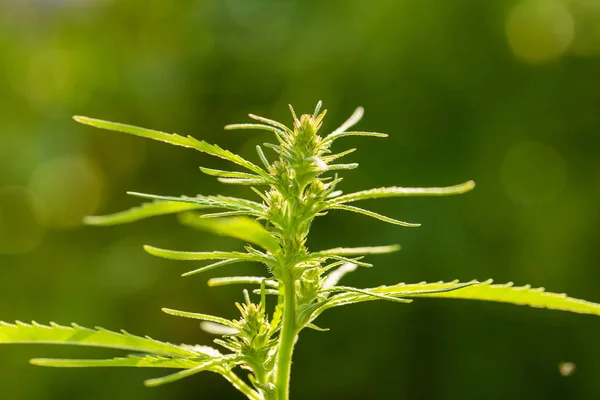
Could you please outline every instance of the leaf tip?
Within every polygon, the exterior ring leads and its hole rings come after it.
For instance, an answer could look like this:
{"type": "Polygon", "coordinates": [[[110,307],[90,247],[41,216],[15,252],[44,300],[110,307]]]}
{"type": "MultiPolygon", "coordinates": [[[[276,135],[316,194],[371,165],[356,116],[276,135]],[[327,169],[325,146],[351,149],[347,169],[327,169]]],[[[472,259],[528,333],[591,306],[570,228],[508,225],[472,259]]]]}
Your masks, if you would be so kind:
{"type": "Polygon", "coordinates": [[[89,124],[89,122],[90,118],[83,116],[76,115],[72,117],[76,122],[84,124],[89,124]]]}

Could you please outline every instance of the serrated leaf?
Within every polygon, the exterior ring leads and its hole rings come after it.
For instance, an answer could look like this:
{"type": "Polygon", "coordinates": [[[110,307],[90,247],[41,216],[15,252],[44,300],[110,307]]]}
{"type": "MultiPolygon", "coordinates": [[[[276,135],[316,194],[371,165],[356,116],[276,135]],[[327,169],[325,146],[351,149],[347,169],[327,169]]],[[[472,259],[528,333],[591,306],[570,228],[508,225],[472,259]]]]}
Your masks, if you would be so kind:
{"type": "Polygon", "coordinates": [[[224,159],[244,167],[268,179],[269,175],[259,167],[237,155],[223,149],[216,145],[212,145],[204,141],[198,140],[190,136],[184,137],[176,134],[172,134],[125,124],[102,120],[81,116],[72,117],[78,122],[98,128],[125,133],[160,141],[175,145],[194,149],[219,158],[224,159]]]}
{"type": "Polygon", "coordinates": [[[385,254],[395,252],[400,250],[400,245],[389,245],[387,246],[374,246],[368,247],[346,248],[334,248],[326,250],[311,253],[307,256],[310,258],[326,258],[332,256],[352,256],[372,254],[385,254]]]}
{"type": "Polygon", "coordinates": [[[188,260],[192,261],[203,260],[238,260],[264,262],[264,260],[260,259],[256,256],[251,254],[238,252],[220,252],[216,251],[212,252],[197,252],[179,251],[164,249],[146,245],[143,249],[150,254],[159,257],[174,260],[188,260]]]}
{"type": "Polygon", "coordinates": [[[328,165],[326,166],[326,170],[330,171],[343,170],[350,170],[355,169],[360,165],[357,163],[350,163],[348,164],[334,164],[328,165]]]}
{"type": "Polygon", "coordinates": [[[385,294],[379,293],[373,290],[365,289],[361,289],[352,287],[342,286],[332,286],[334,287],[327,288],[322,291],[325,293],[340,293],[345,294],[352,293],[374,298],[384,300],[395,302],[408,303],[413,302],[410,300],[385,294]]]}
{"type": "Polygon", "coordinates": [[[337,139],[345,137],[355,136],[372,137],[384,138],[388,137],[388,134],[376,132],[353,131],[348,131],[336,135],[334,136],[330,135],[323,140],[326,142],[330,142],[336,139],[337,139]]]}
{"type": "Polygon", "coordinates": [[[291,135],[293,133],[288,127],[281,123],[270,119],[252,114],[249,114],[249,117],[253,119],[275,127],[291,135]]]}
{"type": "Polygon", "coordinates": [[[374,212],[357,207],[353,206],[340,204],[331,207],[328,209],[337,210],[343,210],[365,215],[385,222],[397,225],[408,227],[419,227],[422,225],[419,223],[410,223],[397,220],[374,212]]]}
{"type": "Polygon", "coordinates": [[[168,314],[185,318],[196,319],[204,321],[208,321],[216,323],[227,326],[232,328],[237,329],[233,322],[224,318],[219,317],[206,314],[188,312],[165,308],[163,308],[162,311],[168,314]]]}
{"type": "Polygon", "coordinates": [[[137,207],[127,210],[104,216],[88,216],[84,218],[84,223],[90,225],[105,226],[109,226],[133,222],[143,219],[155,216],[164,215],[209,207],[205,205],[188,203],[173,201],[156,201],[151,203],[145,203],[137,207]]]}
{"type": "Polygon", "coordinates": [[[177,372],[163,377],[146,380],[144,384],[149,387],[154,387],[165,384],[174,382],[176,381],[190,376],[203,371],[211,370],[215,372],[225,365],[234,361],[238,356],[222,356],[224,357],[217,358],[207,361],[192,368],[177,372]]]}
{"type": "Polygon", "coordinates": [[[194,144],[187,138],[176,134],[172,134],[159,131],[126,124],[91,118],[83,116],[74,116],[73,119],[78,122],[87,125],[102,129],[124,133],[156,140],[183,147],[194,148],[194,144]]]}
{"type": "Polygon", "coordinates": [[[216,145],[210,144],[204,141],[198,140],[188,135],[189,142],[192,143],[195,149],[222,159],[227,160],[248,169],[257,174],[267,179],[270,179],[270,175],[258,166],[236,154],[235,154],[216,145]]]}
{"type": "MultiPolygon", "coordinates": [[[[474,281],[463,283],[456,281],[448,282],[409,284],[402,284],[366,289],[372,292],[405,298],[418,298],[423,297],[446,298],[491,301],[521,305],[586,314],[600,315],[600,304],[569,297],[565,294],[546,292],[544,288],[533,289],[528,285],[516,288],[512,283],[502,284],[492,284],[492,280],[482,282],[474,281]]],[[[327,307],[340,305],[350,298],[333,300],[327,307]]],[[[353,298],[353,302],[369,300],[364,296],[360,298],[360,295],[353,298]]]]}
{"type": "Polygon", "coordinates": [[[407,293],[406,287],[394,287],[394,292],[405,292],[400,295],[406,297],[430,297],[464,299],[491,301],[531,306],[532,307],[586,314],[600,315],[600,304],[569,297],[565,294],[546,292],[544,288],[533,288],[529,285],[519,287],[513,286],[513,283],[501,284],[492,284],[492,280],[480,282],[460,288],[461,283],[455,282],[444,284],[438,284],[434,287],[430,288],[424,285],[411,288],[412,294],[407,293]],[[435,292],[426,293],[426,290],[439,290],[435,292]],[[450,290],[458,286],[458,290],[450,290]],[[444,291],[439,289],[451,289],[444,291]]]}
{"type": "Polygon", "coordinates": [[[180,346],[158,341],[148,337],[139,337],[125,332],[117,333],[102,328],[90,329],[73,324],[73,326],[62,326],[52,323],[48,326],[36,323],[28,324],[17,321],[15,325],[0,321],[0,343],[19,343],[64,344],[110,348],[177,357],[200,357],[205,355],[188,346],[180,346]]]}
{"type": "Polygon", "coordinates": [[[368,199],[392,197],[419,196],[440,196],[461,194],[472,190],[475,186],[474,181],[468,181],[458,185],[443,187],[418,188],[396,187],[390,187],[376,188],[343,195],[327,201],[327,206],[331,207],[339,204],[368,199]]]}
{"type": "Polygon", "coordinates": [[[191,358],[164,357],[151,355],[141,356],[131,355],[127,357],[118,357],[110,359],[56,359],[38,358],[30,360],[30,363],[37,366],[65,368],[105,367],[144,367],[165,368],[186,369],[195,367],[207,361],[206,358],[197,359],[191,358]]]}
{"type": "Polygon", "coordinates": [[[280,249],[277,239],[273,236],[257,221],[246,217],[234,217],[205,219],[199,218],[198,214],[190,213],[180,215],[179,220],[184,224],[191,227],[204,230],[218,235],[236,238],[261,247],[274,253],[278,252],[280,249]]]}
{"type": "Polygon", "coordinates": [[[255,174],[233,171],[227,171],[208,168],[200,167],[200,170],[204,173],[211,176],[230,178],[236,178],[259,179],[264,179],[260,176],[255,174]]]}
{"type": "Polygon", "coordinates": [[[222,196],[205,196],[199,195],[194,197],[184,196],[177,197],[175,196],[166,196],[149,194],[134,192],[128,192],[128,194],[138,197],[156,200],[179,202],[204,205],[215,208],[221,208],[239,211],[245,211],[250,215],[263,216],[264,211],[261,204],[250,200],[232,197],[222,196]]]}
{"type": "Polygon", "coordinates": [[[229,124],[224,127],[225,130],[264,130],[273,132],[279,136],[283,136],[284,134],[282,130],[275,127],[263,124],[249,123],[240,123],[238,124],[229,124]]]}

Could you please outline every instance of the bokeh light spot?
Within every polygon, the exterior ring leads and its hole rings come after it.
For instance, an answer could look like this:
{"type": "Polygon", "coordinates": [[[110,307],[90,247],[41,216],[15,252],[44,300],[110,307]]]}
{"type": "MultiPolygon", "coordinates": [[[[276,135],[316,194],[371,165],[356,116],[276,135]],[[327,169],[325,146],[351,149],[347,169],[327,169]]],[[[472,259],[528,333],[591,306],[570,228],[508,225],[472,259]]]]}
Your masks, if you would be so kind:
{"type": "Polygon", "coordinates": [[[39,213],[50,227],[61,229],[69,229],[79,226],[84,216],[95,213],[101,203],[103,191],[103,176],[92,161],[81,155],[75,155],[54,159],[40,165],[33,173],[29,183],[30,191],[35,197],[39,213]]]}
{"type": "Polygon", "coordinates": [[[570,9],[575,21],[575,37],[570,49],[573,54],[584,56],[600,55],[600,1],[596,0],[570,0],[569,5],[570,9]]]}
{"type": "Polygon", "coordinates": [[[0,254],[18,254],[25,253],[34,249],[39,245],[45,233],[45,228],[38,220],[35,213],[31,196],[25,189],[17,187],[5,187],[0,189],[0,254]]]}
{"type": "Polygon", "coordinates": [[[513,7],[509,14],[506,25],[506,32],[509,44],[514,54],[519,58],[532,63],[541,63],[550,61],[560,58],[568,49],[574,38],[574,22],[569,10],[563,2],[556,0],[525,0],[513,7]]]}
{"type": "Polygon", "coordinates": [[[566,183],[566,164],[562,156],[551,146],[545,143],[537,142],[524,142],[511,149],[505,156],[501,169],[501,177],[510,198],[519,203],[529,205],[551,200],[563,189],[566,183]]]}

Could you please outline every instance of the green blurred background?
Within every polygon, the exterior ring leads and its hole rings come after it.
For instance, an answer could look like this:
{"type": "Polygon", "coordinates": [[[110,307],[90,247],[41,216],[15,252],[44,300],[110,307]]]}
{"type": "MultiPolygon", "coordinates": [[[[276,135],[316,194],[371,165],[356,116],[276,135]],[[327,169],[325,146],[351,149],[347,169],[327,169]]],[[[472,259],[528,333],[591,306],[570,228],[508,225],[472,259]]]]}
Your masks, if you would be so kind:
{"type": "MultiPolygon", "coordinates": [[[[374,186],[450,185],[474,178],[478,185],[474,193],[450,198],[381,200],[364,205],[393,217],[424,223],[420,229],[401,228],[340,211],[315,222],[310,248],[401,243],[403,252],[371,258],[376,268],[356,272],[345,282],[362,287],[406,281],[494,278],[498,282],[528,283],[600,302],[598,261],[600,230],[600,3],[596,0],[309,1],[281,0],[162,1],[74,0],[2,0],[0,10],[0,319],[99,325],[177,342],[208,344],[211,339],[195,323],[161,314],[162,306],[235,317],[234,300],[241,300],[239,288],[206,288],[205,279],[227,273],[260,274],[263,268],[247,264],[184,279],[178,277],[190,264],[155,259],[141,251],[142,244],[193,250],[240,249],[240,243],[185,229],[168,216],[114,229],[82,227],[82,216],[117,211],[139,203],[126,190],[164,194],[230,194],[255,197],[247,188],[225,187],[199,172],[198,166],[220,167],[226,164],[199,153],[78,125],[70,117],[80,114],[197,136],[256,160],[254,145],[272,139],[265,133],[223,131],[224,124],[245,121],[249,112],[290,123],[289,102],[300,112],[310,112],[320,98],[329,111],[324,130],[332,130],[360,104],[367,110],[359,128],[390,133],[385,140],[350,138],[343,144],[360,149],[348,159],[362,164],[360,169],[348,172],[341,188],[350,191],[374,186]]],[[[306,332],[298,342],[291,390],[294,399],[600,399],[600,318],[502,305],[456,301],[422,300],[408,306],[378,302],[328,312],[319,321],[330,333],[306,332]],[[573,362],[577,370],[568,378],[559,373],[560,362],[573,362]]],[[[140,381],[161,374],[155,370],[60,370],[36,368],[26,363],[32,356],[102,357],[116,354],[104,350],[40,346],[1,346],[0,351],[0,398],[8,400],[81,399],[241,399],[220,376],[207,373],[158,389],[146,389],[140,381]]]]}

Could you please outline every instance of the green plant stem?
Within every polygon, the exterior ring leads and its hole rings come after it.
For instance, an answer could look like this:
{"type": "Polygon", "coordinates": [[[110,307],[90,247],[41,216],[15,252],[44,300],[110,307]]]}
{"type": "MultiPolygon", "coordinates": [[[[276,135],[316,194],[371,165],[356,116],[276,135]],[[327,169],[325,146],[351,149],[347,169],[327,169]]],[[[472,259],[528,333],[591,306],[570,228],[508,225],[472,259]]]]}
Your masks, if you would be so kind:
{"type": "Polygon", "coordinates": [[[278,400],[289,400],[289,395],[290,376],[293,350],[297,336],[296,317],[296,309],[295,288],[294,281],[291,279],[284,284],[284,309],[277,362],[276,385],[278,393],[278,400]]]}
{"type": "Polygon", "coordinates": [[[230,371],[230,372],[223,374],[223,377],[229,381],[233,386],[241,392],[245,394],[249,399],[254,400],[263,400],[262,396],[260,395],[254,390],[249,386],[240,378],[234,373],[230,371]]]}

